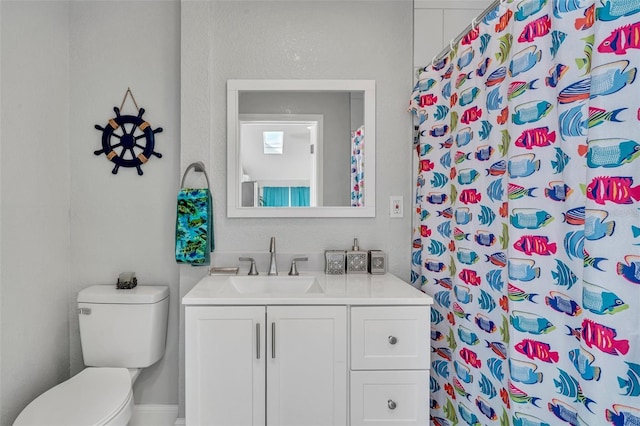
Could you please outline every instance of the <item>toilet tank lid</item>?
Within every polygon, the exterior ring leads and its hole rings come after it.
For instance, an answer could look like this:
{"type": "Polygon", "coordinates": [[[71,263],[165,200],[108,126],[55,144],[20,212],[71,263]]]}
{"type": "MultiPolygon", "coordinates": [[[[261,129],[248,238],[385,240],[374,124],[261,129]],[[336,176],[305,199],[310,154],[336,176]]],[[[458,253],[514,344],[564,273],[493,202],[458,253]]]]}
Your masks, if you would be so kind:
{"type": "Polygon", "coordinates": [[[83,289],[78,294],[77,301],[83,303],[135,304],[151,304],[156,303],[168,297],[169,293],[169,286],[137,286],[132,289],[117,289],[115,285],[96,285],[83,289]]]}

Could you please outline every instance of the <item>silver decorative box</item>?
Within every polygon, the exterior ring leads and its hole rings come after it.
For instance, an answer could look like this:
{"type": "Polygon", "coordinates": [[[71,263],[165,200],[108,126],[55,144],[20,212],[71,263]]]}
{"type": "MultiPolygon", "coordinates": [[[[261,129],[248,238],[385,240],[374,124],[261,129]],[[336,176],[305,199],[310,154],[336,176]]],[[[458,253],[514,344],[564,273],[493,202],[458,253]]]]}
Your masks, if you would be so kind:
{"type": "Polygon", "coordinates": [[[368,269],[371,274],[382,274],[386,273],[386,255],[383,251],[377,250],[369,250],[369,256],[368,269]]]}
{"type": "Polygon", "coordinates": [[[345,273],[345,250],[325,250],[325,273],[330,274],[337,275],[345,273]]]}
{"type": "Polygon", "coordinates": [[[347,267],[347,273],[367,273],[368,257],[367,252],[361,251],[353,251],[351,252],[347,252],[346,256],[347,260],[346,269],[347,267]]]}

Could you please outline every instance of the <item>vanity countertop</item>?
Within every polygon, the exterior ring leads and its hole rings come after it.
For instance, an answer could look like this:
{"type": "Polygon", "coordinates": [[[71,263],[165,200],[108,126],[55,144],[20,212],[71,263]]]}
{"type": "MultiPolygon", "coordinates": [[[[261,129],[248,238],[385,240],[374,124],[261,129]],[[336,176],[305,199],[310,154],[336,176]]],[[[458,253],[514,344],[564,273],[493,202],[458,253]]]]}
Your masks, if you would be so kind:
{"type": "MultiPolygon", "coordinates": [[[[183,305],[429,305],[433,303],[433,299],[390,273],[380,275],[360,274],[328,275],[322,272],[301,272],[299,277],[311,279],[315,277],[322,291],[305,293],[241,293],[230,290],[230,279],[236,276],[208,276],[199,281],[182,299],[183,305]]],[[[298,277],[287,277],[282,275],[278,277],[260,276],[268,285],[268,280],[281,278],[289,279],[298,277]]],[[[243,276],[237,276],[241,279],[247,279],[243,276]]]]}

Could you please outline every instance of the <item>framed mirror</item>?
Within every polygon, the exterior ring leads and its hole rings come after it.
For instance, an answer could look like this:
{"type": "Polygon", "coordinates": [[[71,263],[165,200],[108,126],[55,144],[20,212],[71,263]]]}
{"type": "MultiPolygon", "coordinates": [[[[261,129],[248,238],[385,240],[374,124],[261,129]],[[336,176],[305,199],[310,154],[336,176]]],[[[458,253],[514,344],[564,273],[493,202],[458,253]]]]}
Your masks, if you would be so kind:
{"type": "Polygon", "coordinates": [[[227,80],[227,217],[375,217],[375,80],[227,80]]]}

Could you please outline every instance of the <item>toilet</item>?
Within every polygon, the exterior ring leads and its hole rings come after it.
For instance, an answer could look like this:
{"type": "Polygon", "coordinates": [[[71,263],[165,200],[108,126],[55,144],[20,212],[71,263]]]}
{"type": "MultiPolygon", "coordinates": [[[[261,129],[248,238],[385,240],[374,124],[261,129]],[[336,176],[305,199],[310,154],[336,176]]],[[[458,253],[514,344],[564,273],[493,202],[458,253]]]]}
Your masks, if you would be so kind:
{"type": "Polygon", "coordinates": [[[77,298],[81,343],[85,369],[73,377],[45,392],[30,403],[15,420],[14,426],[99,426],[106,425],[113,426],[128,425],[133,409],[133,394],[132,387],[142,368],[149,367],[161,359],[165,351],[168,314],[169,290],[167,286],[140,286],[124,290],[109,285],[95,285],[80,291],[77,298]]]}

